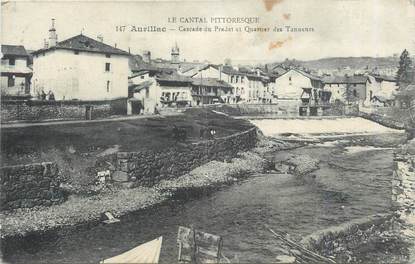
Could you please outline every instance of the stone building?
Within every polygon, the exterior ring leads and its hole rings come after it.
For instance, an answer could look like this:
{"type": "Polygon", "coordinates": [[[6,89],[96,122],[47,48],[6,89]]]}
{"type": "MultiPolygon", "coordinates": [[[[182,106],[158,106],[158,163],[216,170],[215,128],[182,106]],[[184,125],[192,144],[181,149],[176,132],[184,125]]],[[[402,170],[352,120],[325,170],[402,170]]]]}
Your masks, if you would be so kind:
{"type": "Polygon", "coordinates": [[[192,98],[195,105],[199,105],[221,103],[230,103],[232,96],[233,96],[232,91],[233,87],[229,84],[222,80],[214,78],[194,78],[192,84],[192,98]]]}
{"type": "Polygon", "coordinates": [[[299,100],[303,92],[303,88],[312,88],[317,89],[322,88],[322,81],[320,77],[311,74],[294,68],[289,70],[275,78],[275,82],[276,96],[280,99],[295,100],[299,100]]]}
{"type": "Polygon", "coordinates": [[[324,88],[325,91],[331,91],[331,102],[339,101],[345,103],[358,103],[359,105],[363,105],[366,99],[366,90],[367,82],[370,81],[367,76],[361,75],[353,75],[349,76],[327,76],[323,78],[324,88]]]}
{"type": "Polygon", "coordinates": [[[1,50],[2,54],[1,61],[1,94],[4,95],[13,95],[11,96],[28,95],[30,92],[30,83],[32,75],[32,70],[29,66],[29,55],[24,47],[20,45],[1,45],[1,50]]]}
{"type": "Polygon", "coordinates": [[[118,98],[126,98],[128,94],[129,57],[129,53],[96,40],[81,34],[60,42],[57,41],[57,34],[53,23],[49,33],[49,43],[43,48],[33,52],[33,76],[31,93],[35,97],[43,91],[47,93],[51,91],[57,100],[70,100],[74,99],[83,100],[110,100],[118,98]]]}
{"type": "Polygon", "coordinates": [[[172,64],[176,64],[180,63],[180,50],[177,44],[177,42],[176,42],[174,47],[172,47],[171,52],[171,62],[172,64]]]}
{"type": "Polygon", "coordinates": [[[228,66],[215,65],[209,64],[202,68],[196,73],[192,77],[196,79],[199,78],[215,78],[227,83],[233,87],[233,92],[232,90],[233,98],[229,101],[233,103],[241,102],[256,103],[270,102],[272,92],[269,86],[269,77],[260,73],[259,71],[255,71],[238,69],[228,66]]]}

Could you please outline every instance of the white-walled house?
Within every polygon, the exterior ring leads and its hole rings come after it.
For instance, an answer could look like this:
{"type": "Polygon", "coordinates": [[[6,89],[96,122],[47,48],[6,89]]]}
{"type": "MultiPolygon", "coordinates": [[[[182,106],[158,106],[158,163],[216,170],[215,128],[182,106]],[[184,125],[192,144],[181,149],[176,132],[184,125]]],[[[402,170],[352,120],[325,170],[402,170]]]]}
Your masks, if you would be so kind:
{"type": "Polygon", "coordinates": [[[32,69],[29,68],[29,56],[27,52],[23,46],[19,45],[1,45],[1,51],[2,55],[1,60],[1,95],[11,95],[15,96],[22,95],[26,95],[30,93],[30,82],[32,75],[32,69]]]}
{"type": "Polygon", "coordinates": [[[161,74],[156,77],[157,84],[159,87],[161,95],[160,99],[160,103],[164,106],[173,106],[171,105],[180,106],[192,106],[193,104],[192,89],[192,85],[193,79],[189,77],[177,74],[176,72],[172,74],[161,74]]]}
{"type": "Polygon", "coordinates": [[[127,98],[128,94],[128,83],[129,67],[128,62],[130,54],[126,52],[81,34],[60,42],[54,41],[50,42],[48,46],[34,52],[33,62],[32,95],[37,96],[43,91],[47,94],[50,90],[54,95],[56,100],[70,100],[74,99],[83,100],[109,100],[119,98],[127,98]]]}
{"type": "Polygon", "coordinates": [[[322,88],[321,78],[318,77],[300,70],[295,69],[291,69],[275,78],[275,82],[276,96],[280,99],[296,100],[300,100],[300,98],[303,92],[303,88],[322,88]]]}
{"type": "Polygon", "coordinates": [[[392,100],[393,102],[394,94],[399,87],[395,78],[390,76],[374,75],[369,75],[367,84],[365,106],[387,106],[392,100]]]}
{"type": "MultiPolygon", "coordinates": [[[[140,106],[143,112],[147,114],[153,114],[156,112],[156,108],[160,107],[161,92],[161,88],[158,84],[154,76],[150,76],[149,71],[142,71],[135,74],[129,78],[129,86],[130,94],[129,96],[130,100],[136,100],[140,102],[140,106]]],[[[131,113],[138,113],[132,109],[131,113]]],[[[134,103],[131,104],[134,105],[134,103]]]]}

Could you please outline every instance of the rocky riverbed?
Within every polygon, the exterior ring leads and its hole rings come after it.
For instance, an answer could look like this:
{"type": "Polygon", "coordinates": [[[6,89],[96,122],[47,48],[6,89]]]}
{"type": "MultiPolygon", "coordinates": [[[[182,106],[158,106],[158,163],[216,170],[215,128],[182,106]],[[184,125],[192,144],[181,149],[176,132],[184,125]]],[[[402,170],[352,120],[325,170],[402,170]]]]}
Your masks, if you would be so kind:
{"type": "Polygon", "coordinates": [[[272,165],[261,155],[267,152],[281,149],[292,148],[295,144],[274,141],[263,137],[258,143],[256,147],[250,151],[239,153],[234,159],[223,161],[211,161],[178,178],[163,181],[151,188],[141,187],[130,189],[124,189],[114,185],[109,185],[98,194],[87,197],[79,195],[71,195],[65,203],[48,207],[37,207],[30,209],[20,209],[12,211],[5,211],[0,214],[2,225],[1,237],[24,236],[28,234],[42,232],[53,229],[92,222],[98,222],[102,214],[107,211],[112,212],[114,216],[118,217],[133,211],[141,210],[161,203],[170,199],[175,195],[184,191],[196,193],[205,189],[209,191],[224,184],[229,184],[254,173],[259,173],[270,169],[272,165]]]}

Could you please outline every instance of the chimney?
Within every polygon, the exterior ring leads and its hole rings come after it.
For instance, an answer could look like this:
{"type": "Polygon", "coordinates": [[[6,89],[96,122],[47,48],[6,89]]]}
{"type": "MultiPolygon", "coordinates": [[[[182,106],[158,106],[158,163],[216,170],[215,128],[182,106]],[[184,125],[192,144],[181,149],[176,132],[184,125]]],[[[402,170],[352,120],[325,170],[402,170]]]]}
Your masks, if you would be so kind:
{"type": "Polygon", "coordinates": [[[128,53],[131,54],[130,47],[128,47],[128,53]]]}
{"type": "Polygon", "coordinates": [[[147,50],[143,52],[143,57],[142,57],[144,62],[149,63],[151,63],[151,52],[147,50]]]}
{"type": "Polygon", "coordinates": [[[114,47],[117,48],[117,43],[116,44],[115,42],[114,47]]]}
{"type": "Polygon", "coordinates": [[[97,39],[98,41],[103,43],[104,40],[102,35],[100,33],[97,37],[97,39]]]}
{"type": "Polygon", "coordinates": [[[49,30],[49,47],[53,47],[56,46],[57,42],[57,38],[58,38],[55,27],[55,20],[56,19],[52,18],[52,22],[51,27],[49,30]]]}

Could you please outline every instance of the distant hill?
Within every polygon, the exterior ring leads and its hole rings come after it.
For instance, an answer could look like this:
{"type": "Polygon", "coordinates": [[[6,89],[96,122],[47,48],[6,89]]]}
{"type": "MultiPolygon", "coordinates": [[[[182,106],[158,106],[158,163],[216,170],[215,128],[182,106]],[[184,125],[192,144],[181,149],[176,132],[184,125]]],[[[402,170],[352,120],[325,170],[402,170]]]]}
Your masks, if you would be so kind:
{"type": "Polygon", "coordinates": [[[271,67],[282,63],[290,65],[298,65],[307,68],[311,70],[328,69],[334,70],[339,68],[342,69],[346,67],[350,67],[352,69],[363,69],[367,67],[370,69],[372,69],[376,67],[380,68],[397,67],[399,63],[399,57],[380,57],[376,58],[372,57],[333,57],[331,58],[326,58],[315,60],[306,61],[292,60],[288,60],[280,62],[271,63],[271,67]]]}

